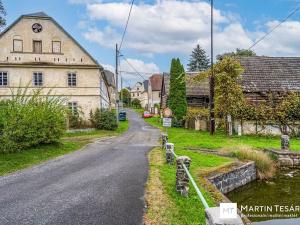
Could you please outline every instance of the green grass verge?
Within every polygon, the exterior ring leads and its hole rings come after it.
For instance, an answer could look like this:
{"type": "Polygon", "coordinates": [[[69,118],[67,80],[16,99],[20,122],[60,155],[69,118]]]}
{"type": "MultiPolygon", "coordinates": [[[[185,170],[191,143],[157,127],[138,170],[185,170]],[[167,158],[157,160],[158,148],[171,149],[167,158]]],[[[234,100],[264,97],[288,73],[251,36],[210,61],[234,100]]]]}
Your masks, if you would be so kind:
{"type": "MultiPolygon", "coordinates": [[[[156,211],[155,214],[162,213],[164,217],[163,222],[159,221],[160,224],[177,225],[205,225],[205,215],[204,208],[194,188],[190,183],[189,195],[186,199],[176,192],[175,186],[176,178],[176,165],[169,165],[165,163],[157,163],[157,158],[159,157],[165,159],[164,151],[159,148],[156,148],[150,152],[150,175],[152,170],[159,170],[160,180],[162,184],[163,192],[165,195],[164,199],[168,199],[167,203],[159,208],[164,208],[156,211]]],[[[199,170],[207,170],[231,163],[233,159],[212,155],[196,153],[191,151],[183,150],[176,150],[176,154],[188,156],[192,159],[190,170],[193,177],[197,179],[199,170]]],[[[146,215],[147,220],[152,222],[152,224],[157,224],[156,218],[160,218],[159,214],[154,217],[153,206],[152,205],[160,201],[154,201],[152,195],[156,195],[156,193],[150,189],[146,198],[149,203],[150,208],[146,215]]],[[[199,180],[195,179],[209,205],[214,206],[215,204],[209,193],[204,190],[199,182],[199,180]]],[[[147,185],[151,185],[151,175],[147,185]]],[[[152,187],[153,190],[156,190],[152,187]]]]}
{"type": "Polygon", "coordinates": [[[16,171],[22,169],[35,165],[48,160],[80,149],[87,144],[91,142],[96,138],[108,136],[114,136],[120,134],[124,132],[128,129],[128,121],[121,121],[119,128],[115,131],[94,131],[86,132],[66,133],[61,143],[57,144],[45,145],[39,146],[22,151],[17,153],[5,154],[0,154],[0,175],[8,174],[16,171]]]}
{"type": "MultiPolygon", "coordinates": [[[[226,147],[231,147],[241,145],[246,145],[252,147],[256,149],[262,149],[267,148],[280,149],[280,138],[275,136],[265,136],[249,135],[245,135],[240,137],[236,135],[230,137],[223,133],[217,133],[213,136],[210,135],[209,132],[190,130],[182,128],[168,128],[168,133],[170,142],[174,143],[176,148],[189,147],[198,147],[212,149],[216,149],[226,147]]],[[[292,138],[290,142],[291,146],[291,150],[296,151],[300,151],[300,138],[292,138]]],[[[150,124],[165,130],[165,128],[162,128],[159,118],[150,118],[145,120],[150,124]]]]}

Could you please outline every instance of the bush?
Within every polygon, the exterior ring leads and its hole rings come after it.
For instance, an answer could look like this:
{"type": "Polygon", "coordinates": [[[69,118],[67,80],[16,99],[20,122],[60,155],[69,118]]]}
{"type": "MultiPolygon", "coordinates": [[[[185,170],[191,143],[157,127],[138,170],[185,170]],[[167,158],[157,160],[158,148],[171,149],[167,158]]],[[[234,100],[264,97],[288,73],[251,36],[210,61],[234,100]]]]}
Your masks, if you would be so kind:
{"type": "Polygon", "coordinates": [[[35,91],[31,97],[26,96],[26,90],[22,92],[19,89],[17,95],[13,95],[12,100],[0,101],[0,152],[3,153],[17,152],[27,148],[41,144],[46,144],[58,142],[65,130],[65,120],[66,110],[63,99],[58,97],[40,96],[41,90],[35,91]]]}
{"type": "Polygon", "coordinates": [[[251,147],[242,145],[234,148],[223,148],[222,151],[224,153],[228,153],[232,156],[237,158],[241,160],[247,160],[254,161],[256,165],[258,172],[258,177],[261,179],[268,179],[273,177],[276,171],[275,163],[267,153],[261,151],[253,150],[251,147]]]}
{"type": "Polygon", "coordinates": [[[103,110],[97,109],[96,110],[93,116],[94,117],[93,120],[97,129],[102,130],[115,130],[119,127],[118,126],[115,113],[111,111],[107,110],[103,110]]]}
{"type": "Polygon", "coordinates": [[[131,103],[132,105],[132,107],[140,109],[141,107],[142,109],[141,102],[139,99],[135,98],[136,99],[133,99],[131,103]]]}

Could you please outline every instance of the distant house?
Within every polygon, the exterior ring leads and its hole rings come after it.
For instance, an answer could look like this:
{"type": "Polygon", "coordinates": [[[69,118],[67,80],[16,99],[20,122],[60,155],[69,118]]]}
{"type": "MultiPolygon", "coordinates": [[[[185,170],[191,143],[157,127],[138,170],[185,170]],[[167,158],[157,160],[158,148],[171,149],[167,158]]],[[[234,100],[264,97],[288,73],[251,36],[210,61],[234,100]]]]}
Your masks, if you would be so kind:
{"type": "MultiPolygon", "coordinates": [[[[186,80],[186,94],[187,102],[189,107],[208,107],[209,103],[209,80],[205,79],[199,83],[192,82],[191,78],[196,75],[200,72],[187,72],[186,75],[187,79],[186,80]]],[[[165,108],[167,105],[167,101],[169,93],[170,80],[170,76],[168,73],[164,73],[163,76],[161,88],[161,108],[165,108]]]]}
{"type": "Polygon", "coordinates": [[[162,79],[162,75],[160,74],[154,74],[149,78],[148,89],[149,107],[150,109],[154,108],[155,104],[156,104],[160,105],[161,99],[161,93],[162,79]]]}
{"type": "Polygon", "coordinates": [[[288,92],[291,91],[300,92],[300,57],[272,57],[256,56],[254,57],[243,57],[239,58],[239,60],[244,69],[242,76],[241,82],[245,96],[247,100],[253,103],[257,103],[266,100],[271,93],[273,97],[277,101],[288,92]]]}
{"type": "Polygon", "coordinates": [[[142,82],[138,82],[131,88],[130,89],[131,97],[132,101],[133,99],[137,99],[140,100],[141,104],[141,105],[143,108],[147,108],[149,103],[147,102],[149,101],[148,96],[148,82],[147,80],[142,82]]]}

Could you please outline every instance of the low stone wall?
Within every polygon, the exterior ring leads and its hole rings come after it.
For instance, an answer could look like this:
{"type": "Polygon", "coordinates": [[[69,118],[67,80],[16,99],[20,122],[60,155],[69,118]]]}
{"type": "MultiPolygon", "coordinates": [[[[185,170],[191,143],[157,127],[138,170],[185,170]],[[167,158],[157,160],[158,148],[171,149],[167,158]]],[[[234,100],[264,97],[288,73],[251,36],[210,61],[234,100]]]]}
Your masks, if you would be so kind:
{"type": "Polygon", "coordinates": [[[275,156],[278,164],[281,167],[300,167],[300,152],[283,151],[279,151],[266,149],[269,153],[275,156]]]}
{"type": "Polygon", "coordinates": [[[236,168],[233,168],[231,171],[214,175],[206,178],[212,183],[224,194],[225,194],[256,179],[257,178],[256,173],[256,169],[255,162],[249,162],[245,164],[236,168]]]}

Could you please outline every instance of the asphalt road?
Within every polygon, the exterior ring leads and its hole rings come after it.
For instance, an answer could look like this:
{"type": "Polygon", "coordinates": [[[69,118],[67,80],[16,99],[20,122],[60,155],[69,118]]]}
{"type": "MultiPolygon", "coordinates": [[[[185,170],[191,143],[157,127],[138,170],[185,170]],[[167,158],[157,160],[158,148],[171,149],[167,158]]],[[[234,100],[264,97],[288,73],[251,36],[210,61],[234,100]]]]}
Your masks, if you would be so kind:
{"type": "Polygon", "coordinates": [[[0,225],[61,225],[97,225],[141,225],[144,206],[143,194],[148,172],[147,152],[153,147],[158,145],[159,132],[148,125],[131,110],[128,114],[130,122],[130,127],[128,132],[118,137],[90,144],[82,151],[78,151],[8,176],[0,177],[0,225]]]}

